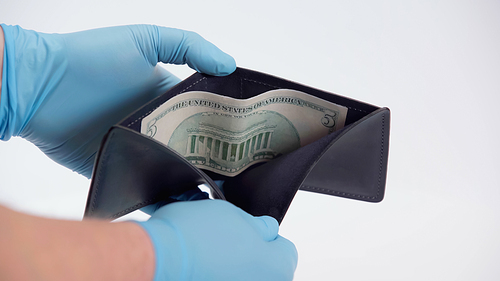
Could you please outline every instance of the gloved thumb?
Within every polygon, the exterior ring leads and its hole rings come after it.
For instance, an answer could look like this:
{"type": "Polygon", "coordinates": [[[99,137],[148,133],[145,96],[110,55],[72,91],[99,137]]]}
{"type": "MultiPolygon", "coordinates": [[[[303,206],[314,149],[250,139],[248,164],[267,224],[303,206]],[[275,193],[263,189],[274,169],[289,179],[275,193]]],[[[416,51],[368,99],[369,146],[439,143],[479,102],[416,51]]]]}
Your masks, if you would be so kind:
{"type": "Polygon", "coordinates": [[[255,228],[262,236],[264,240],[269,242],[273,241],[277,238],[279,229],[279,225],[276,219],[273,218],[269,216],[261,216],[259,217],[253,217],[253,221],[252,223],[255,228]]]}
{"type": "Polygon", "coordinates": [[[233,72],[236,68],[235,60],[230,56],[222,51],[217,47],[196,33],[172,28],[152,26],[157,29],[159,37],[157,43],[156,49],[157,53],[157,61],[174,64],[187,64],[193,69],[199,72],[219,76],[227,75],[233,72]]]}
{"type": "Polygon", "coordinates": [[[282,279],[285,280],[293,280],[293,273],[297,267],[298,259],[298,253],[296,248],[294,244],[290,241],[283,237],[278,235],[279,227],[277,220],[272,217],[268,216],[263,216],[259,217],[253,217],[253,225],[262,236],[265,241],[272,242],[268,244],[275,250],[271,253],[275,253],[275,260],[279,260],[280,265],[289,269],[285,272],[292,273],[292,276],[288,276],[282,279]]]}

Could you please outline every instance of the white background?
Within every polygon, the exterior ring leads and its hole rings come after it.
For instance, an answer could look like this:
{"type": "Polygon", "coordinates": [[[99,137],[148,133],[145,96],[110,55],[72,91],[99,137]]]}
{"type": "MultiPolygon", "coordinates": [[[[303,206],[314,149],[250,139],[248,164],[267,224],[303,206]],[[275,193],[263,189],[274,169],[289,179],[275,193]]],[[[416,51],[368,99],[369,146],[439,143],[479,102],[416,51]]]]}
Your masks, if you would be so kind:
{"type": "MultiPolygon", "coordinates": [[[[240,66],[268,73],[380,106],[390,107],[392,114],[390,156],[386,196],[382,203],[374,204],[304,192],[298,193],[282,225],[280,234],[295,242],[299,252],[299,263],[294,280],[498,280],[500,273],[500,211],[499,150],[500,33],[499,1],[220,1],[122,1],[100,0],[72,1],[0,0],[0,22],[45,32],[70,32],[99,27],[137,23],[148,23],[196,31],[234,57],[240,66]]],[[[87,179],[53,163],[33,146],[20,138],[0,144],[0,202],[15,209],[38,215],[79,220],[83,214],[89,183],[87,179]]],[[[183,79],[193,72],[186,67],[167,67],[183,79]]]]}

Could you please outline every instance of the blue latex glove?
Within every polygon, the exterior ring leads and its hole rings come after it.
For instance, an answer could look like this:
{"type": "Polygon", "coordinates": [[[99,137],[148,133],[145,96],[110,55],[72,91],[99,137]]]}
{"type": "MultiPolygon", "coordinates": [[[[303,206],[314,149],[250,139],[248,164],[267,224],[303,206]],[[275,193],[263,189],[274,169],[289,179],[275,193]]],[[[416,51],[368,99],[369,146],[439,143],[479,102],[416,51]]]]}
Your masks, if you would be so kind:
{"type": "Polygon", "coordinates": [[[187,64],[197,71],[214,75],[226,75],[232,73],[236,67],[234,59],[195,33],[169,28],[147,25],[123,26],[98,29],[67,34],[46,34],[1,24],[5,35],[4,61],[0,107],[0,139],[7,140],[14,136],[21,136],[38,146],[44,153],[57,162],[87,177],[91,176],[95,155],[103,136],[111,126],[117,123],[140,106],[174,86],[180,80],[161,67],[156,62],[179,64],[187,64]]]}
{"type": "MultiPolygon", "coordinates": [[[[192,201],[196,200],[209,199],[209,194],[205,192],[202,192],[199,188],[195,188],[197,189],[190,190],[180,195],[175,196],[175,195],[167,199],[141,208],[140,210],[147,214],[151,215],[157,210],[161,207],[169,203],[181,201],[192,201]]],[[[224,192],[223,187],[224,180],[217,180],[213,181],[218,185],[222,192],[224,192]]]]}
{"type": "Polygon", "coordinates": [[[201,189],[195,188],[197,189],[190,190],[180,195],[173,195],[166,199],[150,205],[141,208],[140,210],[145,213],[151,215],[164,205],[169,204],[174,202],[185,201],[193,201],[198,200],[209,199],[209,194],[200,190],[201,189]]]}
{"type": "Polygon", "coordinates": [[[292,242],[278,235],[278,224],[276,220],[268,216],[254,217],[228,202],[220,200],[201,200],[197,201],[171,203],[158,209],[148,221],[139,223],[148,233],[154,246],[156,259],[155,281],[166,280],[260,280],[292,280],[297,264],[297,251],[292,242]]]}

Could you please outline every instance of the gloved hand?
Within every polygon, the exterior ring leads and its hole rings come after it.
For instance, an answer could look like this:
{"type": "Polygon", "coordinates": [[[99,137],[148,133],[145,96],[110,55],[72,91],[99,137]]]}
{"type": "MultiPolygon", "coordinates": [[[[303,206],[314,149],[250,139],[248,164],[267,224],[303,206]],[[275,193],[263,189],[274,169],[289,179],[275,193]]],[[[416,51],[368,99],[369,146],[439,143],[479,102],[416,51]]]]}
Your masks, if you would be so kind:
{"type": "Polygon", "coordinates": [[[198,200],[200,201],[180,202],[172,203],[157,210],[148,221],[139,223],[148,233],[154,246],[156,259],[155,281],[166,280],[262,280],[292,280],[297,264],[297,251],[292,242],[278,235],[278,224],[276,220],[268,216],[254,217],[228,202],[220,200],[198,200]]]}
{"type": "Polygon", "coordinates": [[[0,107],[0,139],[7,140],[14,136],[21,136],[38,146],[44,153],[57,162],[87,177],[91,176],[95,155],[102,138],[109,128],[143,104],[166,91],[181,81],[156,63],[187,64],[197,71],[213,75],[226,75],[232,73],[236,67],[234,59],[195,33],[169,28],[147,25],[123,26],[98,29],[67,34],[46,34],[2,24],[5,36],[5,50],[0,107]]]}

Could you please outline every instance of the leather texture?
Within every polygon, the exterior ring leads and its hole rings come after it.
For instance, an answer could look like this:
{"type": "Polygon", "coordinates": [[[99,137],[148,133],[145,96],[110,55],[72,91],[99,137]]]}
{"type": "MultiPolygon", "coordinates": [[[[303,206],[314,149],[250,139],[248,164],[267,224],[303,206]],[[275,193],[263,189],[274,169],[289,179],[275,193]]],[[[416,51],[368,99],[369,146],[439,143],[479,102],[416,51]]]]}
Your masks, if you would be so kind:
{"type": "Polygon", "coordinates": [[[218,77],[195,73],[162,95],[140,108],[111,129],[102,142],[94,168],[85,216],[113,219],[147,205],[166,200],[170,196],[179,194],[204,183],[210,187],[215,198],[225,199],[253,215],[270,215],[281,223],[298,189],[370,202],[380,202],[384,198],[388,158],[390,123],[390,112],[388,108],[382,108],[259,72],[239,68],[230,76],[218,77]],[[345,127],[308,145],[266,163],[253,166],[235,177],[231,178],[196,168],[177,153],[166,146],[140,133],[141,120],[173,96],[190,91],[206,91],[235,98],[245,99],[273,89],[294,89],[348,107],[345,127]],[[225,180],[222,193],[212,180],[225,180]]]}
{"type": "Polygon", "coordinates": [[[300,189],[309,191],[372,202],[381,202],[384,196],[388,159],[387,154],[389,147],[389,123],[390,113],[387,108],[382,108],[370,114],[346,128],[336,139],[332,141],[314,165],[302,184],[300,189]]]}
{"type": "Polygon", "coordinates": [[[226,199],[219,188],[209,177],[196,167],[187,162],[183,157],[173,150],[151,138],[147,138],[139,133],[120,126],[113,126],[103,140],[94,169],[90,191],[84,216],[108,219],[114,219],[147,205],[162,201],[167,201],[172,196],[178,195],[196,188],[201,184],[208,184],[215,198],[226,199]]]}

